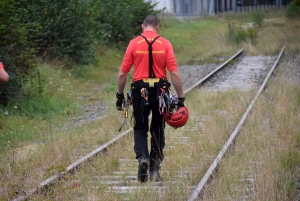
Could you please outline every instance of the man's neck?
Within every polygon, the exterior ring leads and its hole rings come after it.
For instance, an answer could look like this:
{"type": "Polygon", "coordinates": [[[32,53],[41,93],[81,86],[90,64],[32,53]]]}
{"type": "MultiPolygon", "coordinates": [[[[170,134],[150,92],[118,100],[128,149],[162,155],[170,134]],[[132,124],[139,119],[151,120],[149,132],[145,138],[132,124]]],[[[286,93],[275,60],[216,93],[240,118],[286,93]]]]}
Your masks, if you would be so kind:
{"type": "Polygon", "coordinates": [[[152,31],[156,33],[157,33],[157,30],[154,28],[152,27],[148,27],[144,29],[143,32],[148,31],[152,31]]]}

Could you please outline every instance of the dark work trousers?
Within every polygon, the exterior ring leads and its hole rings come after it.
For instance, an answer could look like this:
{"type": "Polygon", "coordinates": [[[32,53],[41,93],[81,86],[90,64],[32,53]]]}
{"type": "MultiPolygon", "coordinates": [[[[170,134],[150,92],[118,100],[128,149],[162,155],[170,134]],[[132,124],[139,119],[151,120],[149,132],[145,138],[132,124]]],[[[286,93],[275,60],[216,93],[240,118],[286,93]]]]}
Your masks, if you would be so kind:
{"type": "Polygon", "coordinates": [[[141,95],[141,87],[137,87],[132,91],[133,97],[133,104],[134,116],[136,123],[134,127],[134,150],[136,154],[137,159],[142,156],[149,158],[150,163],[150,170],[155,162],[159,160],[160,162],[163,161],[163,149],[165,145],[165,138],[164,133],[165,123],[163,117],[159,112],[158,89],[156,88],[149,88],[147,89],[149,93],[148,98],[149,105],[142,107],[142,102],[140,102],[145,100],[141,95]],[[151,142],[150,159],[149,157],[148,144],[149,118],[150,112],[152,113],[152,118],[150,126],[151,142]]]}

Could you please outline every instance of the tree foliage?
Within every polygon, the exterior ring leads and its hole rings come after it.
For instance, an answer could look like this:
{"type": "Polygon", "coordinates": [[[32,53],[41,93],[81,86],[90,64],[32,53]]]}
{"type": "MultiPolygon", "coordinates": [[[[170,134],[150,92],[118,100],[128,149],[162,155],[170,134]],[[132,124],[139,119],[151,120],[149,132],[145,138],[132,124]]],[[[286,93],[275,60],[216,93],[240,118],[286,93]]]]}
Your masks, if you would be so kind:
{"type": "Polygon", "coordinates": [[[117,4],[115,1],[107,0],[100,0],[96,6],[99,11],[97,14],[96,21],[98,22],[100,34],[100,40],[105,43],[126,43],[134,36],[139,34],[141,30],[141,25],[145,17],[150,14],[156,15],[163,10],[153,10],[156,4],[149,1],[139,0],[119,0],[117,4]]]}
{"type": "Polygon", "coordinates": [[[298,16],[300,16],[300,0],[293,0],[291,4],[288,7],[286,11],[286,17],[288,18],[292,18],[298,16]]]}
{"type": "Polygon", "coordinates": [[[34,30],[35,25],[30,23],[26,23],[22,22],[22,17],[25,18],[28,14],[27,10],[22,7],[20,2],[12,0],[2,0],[0,3],[0,59],[5,65],[5,70],[9,73],[10,77],[10,81],[5,85],[1,84],[0,87],[0,100],[2,104],[7,103],[7,99],[17,97],[20,93],[25,88],[28,83],[35,85],[36,92],[39,93],[41,89],[39,85],[39,73],[37,69],[37,59],[35,55],[36,52],[34,46],[33,46],[29,36],[31,31],[34,30]]]}
{"type": "Polygon", "coordinates": [[[93,59],[94,56],[93,51],[93,42],[95,39],[91,31],[93,27],[93,19],[90,14],[92,7],[92,1],[88,0],[66,0],[62,1],[58,0],[24,0],[24,6],[29,12],[29,16],[28,20],[39,25],[38,32],[35,32],[35,39],[38,51],[38,55],[50,59],[59,59],[68,62],[86,64],[90,63],[93,59]]]}
{"type": "Polygon", "coordinates": [[[20,95],[42,94],[43,90],[43,81],[37,67],[40,60],[43,59],[51,60],[56,59],[64,62],[67,64],[88,64],[95,61],[95,55],[94,50],[97,44],[103,44],[108,45],[118,44],[125,45],[132,37],[140,32],[140,26],[146,15],[150,14],[157,15],[160,11],[154,11],[155,4],[149,1],[139,0],[119,0],[117,1],[105,0],[94,1],[90,0],[0,0],[0,59],[4,64],[10,76],[10,81],[6,84],[1,86],[1,95],[2,99],[16,97],[20,95]]]}

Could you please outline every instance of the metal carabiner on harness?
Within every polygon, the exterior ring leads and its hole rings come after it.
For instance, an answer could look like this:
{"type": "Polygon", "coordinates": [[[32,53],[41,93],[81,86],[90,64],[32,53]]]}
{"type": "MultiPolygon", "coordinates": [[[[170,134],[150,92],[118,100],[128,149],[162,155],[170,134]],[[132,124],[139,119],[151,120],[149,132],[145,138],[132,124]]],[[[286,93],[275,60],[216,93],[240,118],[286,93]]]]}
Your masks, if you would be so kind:
{"type": "Polygon", "coordinates": [[[125,109],[124,118],[124,119],[123,123],[119,129],[119,131],[121,131],[123,127],[127,122],[128,114],[128,110],[129,106],[126,100],[124,98],[123,103],[123,105],[125,109]]]}
{"type": "Polygon", "coordinates": [[[142,101],[142,106],[146,105],[147,107],[149,105],[148,98],[148,93],[149,95],[147,88],[142,88],[141,91],[141,97],[143,98],[142,101]]]}
{"type": "Polygon", "coordinates": [[[167,114],[168,110],[167,103],[165,99],[165,96],[166,94],[164,89],[160,88],[160,91],[158,95],[159,103],[159,111],[161,115],[167,114]]]}
{"type": "Polygon", "coordinates": [[[127,102],[124,98],[123,103],[123,107],[125,108],[124,119],[123,123],[119,129],[119,131],[121,131],[123,127],[127,122],[129,110],[129,106],[132,106],[133,103],[132,98],[132,92],[131,90],[127,92],[127,102]]]}

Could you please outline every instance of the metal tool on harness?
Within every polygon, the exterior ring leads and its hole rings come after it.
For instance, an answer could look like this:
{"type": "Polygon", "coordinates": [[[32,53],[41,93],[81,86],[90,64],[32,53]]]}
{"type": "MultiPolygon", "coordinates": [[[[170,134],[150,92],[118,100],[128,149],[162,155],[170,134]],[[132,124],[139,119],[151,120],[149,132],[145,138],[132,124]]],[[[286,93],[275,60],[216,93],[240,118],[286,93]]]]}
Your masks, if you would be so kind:
{"type": "Polygon", "coordinates": [[[132,107],[133,102],[132,91],[133,90],[131,90],[127,92],[127,103],[132,107]]]}
{"type": "Polygon", "coordinates": [[[178,100],[178,99],[177,95],[176,95],[172,93],[171,92],[170,90],[170,97],[169,95],[170,101],[169,115],[170,114],[172,114],[175,108],[176,104],[176,103],[178,100]]]}
{"type": "Polygon", "coordinates": [[[168,113],[169,105],[170,102],[169,101],[168,96],[166,92],[167,91],[161,88],[160,89],[158,94],[159,104],[159,111],[161,115],[164,115],[168,113]]]}
{"type": "Polygon", "coordinates": [[[142,88],[141,91],[141,98],[142,96],[141,103],[141,107],[143,110],[144,106],[148,106],[149,105],[148,98],[148,93],[149,95],[147,88],[142,88]]]}
{"type": "Polygon", "coordinates": [[[172,114],[174,109],[175,109],[176,104],[177,100],[177,96],[171,92],[170,88],[166,89],[160,88],[158,95],[159,103],[159,111],[161,115],[172,114]]]}
{"type": "Polygon", "coordinates": [[[124,119],[123,123],[119,129],[119,131],[121,131],[124,125],[127,123],[129,106],[131,106],[133,102],[132,99],[132,94],[131,90],[127,92],[127,102],[124,98],[123,103],[123,107],[125,108],[124,119]]]}

